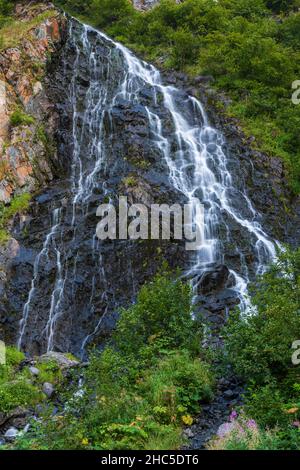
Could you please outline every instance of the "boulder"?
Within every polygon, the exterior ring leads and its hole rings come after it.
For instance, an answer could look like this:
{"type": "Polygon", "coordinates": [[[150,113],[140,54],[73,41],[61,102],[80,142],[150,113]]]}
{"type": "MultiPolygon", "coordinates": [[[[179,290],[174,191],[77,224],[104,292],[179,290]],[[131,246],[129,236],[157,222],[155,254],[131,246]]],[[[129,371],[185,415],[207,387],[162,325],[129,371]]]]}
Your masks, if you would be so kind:
{"type": "Polygon", "coordinates": [[[15,440],[19,432],[16,428],[12,427],[8,429],[4,435],[5,440],[9,442],[11,442],[15,440]]]}
{"type": "Polygon", "coordinates": [[[39,369],[33,366],[32,365],[29,369],[30,372],[32,376],[38,376],[40,372],[39,369]]]}
{"type": "Polygon", "coordinates": [[[52,351],[45,354],[40,357],[39,360],[41,363],[45,363],[53,361],[55,361],[60,369],[68,369],[73,367],[77,367],[79,365],[79,361],[75,360],[76,359],[71,359],[64,354],[52,351]]]}
{"type": "Polygon", "coordinates": [[[43,393],[49,398],[51,398],[53,396],[54,392],[54,387],[51,383],[45,382],[43,385],[43,393]]]}

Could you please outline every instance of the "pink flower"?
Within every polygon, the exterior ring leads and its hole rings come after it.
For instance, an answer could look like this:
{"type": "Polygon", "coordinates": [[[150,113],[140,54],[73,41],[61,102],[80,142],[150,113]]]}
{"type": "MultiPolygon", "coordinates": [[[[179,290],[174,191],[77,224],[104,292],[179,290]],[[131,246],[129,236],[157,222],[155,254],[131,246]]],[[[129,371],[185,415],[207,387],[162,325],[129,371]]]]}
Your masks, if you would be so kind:
{"type": "Polygon", "coordinates": [[[231,433],[235,426],[234,427],[234,423],[224,423],[218,428],[217,435],[222,438],[231,433]]]}
{"type": "Polygon", "coordinates": [[[257,425],[255,421],[256,420],[251,419],[247,421],[247,427],[253,430],[257,430],[257,425]]]}
{"type": "Polygon", "coordinates": [[[294,423],[293,421],[293,426],[296,426],[294,427],[300,428],[300,421],[295,421],[294,423]]]}
{"type": "Polygon", "coordinates": [[[238,413],[234,410],[233,410],[230,415],[229,418],[231,422],[236,420],[238,416],[238,413]]]}

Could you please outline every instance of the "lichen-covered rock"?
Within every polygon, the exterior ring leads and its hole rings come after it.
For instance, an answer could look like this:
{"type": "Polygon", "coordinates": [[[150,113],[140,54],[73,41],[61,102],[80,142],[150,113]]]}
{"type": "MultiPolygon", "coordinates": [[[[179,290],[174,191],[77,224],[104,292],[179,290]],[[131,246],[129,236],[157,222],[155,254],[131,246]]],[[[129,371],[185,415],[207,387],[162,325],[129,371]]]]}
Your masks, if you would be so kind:
{"type": "Polygon", "coordinates": [[[45,382],[42,389],[44,394],[48,397],[46,398],[51,398],[53,396],[54,392],[54,387],[51,383],[45,382]]]}
{"type": "Polygon", "coordinates": [[[14,427],[12,427],[8,429],[5,434],[4,437],[8,442],[11,442],[15,440],[18,435],[19,431],[14,427]]]}
{"type": "Polygon", "coordinates": [[[79,361],[65,354],[52,351],[43,355],[39,358],[39,362],[43,363],[52,362],[52,361],[56,362],[56,363],[60,369],[69,369],[75,367],[77,367],[80,363],[79,361]]]}
{"type": "Polygon", "coordinates": [[[56,11],[51,3],[35,2],[29,9],[27,3],[17,4],[15,16],[16,20],[28,24],[28,29],[20,39],[19,44],[2,51],[0,55],[0,202],[8,203],[15,191],[31,191],[52,180],[55,170],[54,164],[56,157],[55,135],[57,123],[57,116],[54,111],[54,105],[48,97],[45,85],[47,81],[47,66],[50,56],[61,44],[65,21],[62,15],[56,11]],[[31,27],[31,20],[42,15],[45,11],[49,11],[49,17],[45,18],[41,17],[41,23],[31,27]],[[17,120],[11,120],[18,113],[17,120]]]}

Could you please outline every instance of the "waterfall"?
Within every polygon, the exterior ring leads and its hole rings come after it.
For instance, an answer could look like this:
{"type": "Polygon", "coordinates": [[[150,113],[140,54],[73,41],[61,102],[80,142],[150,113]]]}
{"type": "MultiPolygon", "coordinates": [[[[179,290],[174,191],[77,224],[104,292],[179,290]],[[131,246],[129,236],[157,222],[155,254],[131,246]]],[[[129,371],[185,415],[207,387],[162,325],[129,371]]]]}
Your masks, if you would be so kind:
{"type": "MultiPolygon", "coordinates": [[[[138,100],[139,94],[139,80],[147,83],[158,92],[162,93],[165,106],[172,116],[178,145],[178,149],[175,155],[171,155],[169,140],[164,136],[162,123],[159,116],[149,111],[149,124],[152,130],[155,144],[159,147],[167,163],[170,173],[170,179],[175,188],[182,192],[192,204],[194,196],[198,196],[205,207],[205,234],[203,244],[199,248],[196,258],[187,275],[197,274],[213,263],[220,263],[224,261],[222,241],[218,238],[217,229],[224,212],[231,218],[248,231],[250,239],[253,235],[258,262],[256,268],[256,274],[261,274],[265,271],[266,265],[276,257],[275,243],[269,238],[256,218],[256,213],[246,192],[238,192],[252,218],[247,219],[237,213],[231,203],[229,195],[232,189],[232,178],[227,168],[226,156],[223,150],[224,140],[222,134],[210,126],[205,112],[202,105],[196,98],[189,96],[185,106],[193,107],[193,122],[188,122],[178,108],[176,102],[177,89],[171,86],[163,86],[159,72],[156,68],[144,62],[140,61],[126,48],[120,44],[114,43],[122,52],[126,61],[128,69],[122,92],[125,98],[138,100]],[[193,171],[190,177],[191,167],[193,171]]],[[[241,252],[241,267],[244,268],[241,275],[233,270],[231,272],[235,279],[235,288],[240,298],[242,311],[246,311],[250,305],[247,293],[249,278],[241,252]]]]}
{"type": "MultiPolygon", "coordinates": [[[[53,208],[53,221],[41,251],[36,258],[30,292],[24,307],[19,331],[18,346],[23,348],[29,320],[37,314],[34,308],[34,299],[40,287],[39,278],[50,252],[57,269],[42,333],[47,351],[54,350],[59,320],[77,308],[74,304],[76,278],[80,254],[76,242],[81,233],[77,226],[89,216],[90,204],[99,189],[103,197],[112,197],[106,181],[107,175],[115,175],[116,162],[112,155],[112,139],[115,135],[114,120],[115,109],[128,103],[138,107],[147,119],[149,133],[153,148],[159,155],[166,168],[170,185],[191,204],[197,197],[205,207],[205,223],[202,243],[197,252],[190,256],[190,262],[186,269],[186,276],[191,279],[195,293],[202,273],[217,265],[225,263],[227,245],[233,246],[236,262],[229,266],[233,282],[233,288],[240,300],[241,310],[246,311],[250,307],[246,289],[252,276],[263,273],[267,265],[276,255],[275,243],[263,229],[260,216],[256,211],[243,187],[236,187],[232,173],[229,168],[224,139],[221,133],[211,126],[201,103],[195,98],[172,86],[165,86],[157,69],[138,58],[125,47],[90,27],[70,19],[68,46],[74,51],[73,74],[68,88],[68,98],[72,108],[72,134],[73,152],[69,183],[71,195],[67,204],[53,208]],[[83,93],[79,85],[85,78],[80,65],[83,56],[89,68],[86,72],[88,84],[83,93]],[[252,275],[245,255],[245,243],[253,256],[252,275]],[[66,226],[72,235],[67,248],[63,230],[66,226]],[[239,234],[240,242],[235,240],[232,234],[232,226],[239,234]],[[71,254],[73,259],[73,269],[69,268],[71,254]]],[[[100,300],[104,305],[103,311],[80,341],[82,354],[92,338],[98,333],[107,314],[111,300],[101,247],[94,234],[91,238],[89,248],[96,271],[90,275],[89,296],[86,302],[86,310],[93,315],[97,286],[101,282],[102,292],[100,300]]],[[[197,225],[202,229],[200,221],[194,220],[197,225]]]]}

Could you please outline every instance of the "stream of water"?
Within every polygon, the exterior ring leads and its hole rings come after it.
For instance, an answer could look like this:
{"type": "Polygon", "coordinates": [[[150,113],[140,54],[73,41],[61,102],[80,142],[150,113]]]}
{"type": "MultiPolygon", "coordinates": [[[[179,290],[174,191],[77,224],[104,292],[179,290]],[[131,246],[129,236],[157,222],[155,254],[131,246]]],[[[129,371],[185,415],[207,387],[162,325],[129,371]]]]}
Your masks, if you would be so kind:
{"type": "MultiPolygon", "coordinates": [[[[221,133],[211,126],[202,105],[196,98],[188,96],[182,101],[182,92],[173,86],[164,86],[160,73],[156,68],[140,60],[125,47],[86,25],[82,25],[80,36],[72,30],[78,30],[78,22],[70,21],[69,39],[76,50],[73,77],[69,87],[69,97],[73,110],[73,154],[70,184],[72,192],[72,228],[74,240],[77,235],[77,218],[88,210],[88,201],[99,184],[99,175],[107,166],[107,151],[110,144],[106,132],[105,121],[113,121],[112,110],[121,100],[139,105],[142,101],[142,94],[146,88],[151,90],[152,100],[145,108],[148,119],[148,124],[153,146],[158,150],[168,169],[170,184],[192,204],[197,197],[205,207],[205,223],[203,228],[202,221],[195,219],[193,223],[198,224],[203,236],[201,246],[191,257],[186,273],[196,289],[200,273],[216,265],[224,263],[226,241],[231,240],[231,228],[233,224],[248,238],[252,248],[255,274],[263,273],[266,266],[276,255],[275,244],[261,226],[260,218],[245,191],[235,187],[232,176],[228,168],[228,157],[224,149],[224,139],[221,133]],[[78,84],[80,57],[83,53],[87,57],[90,81],[84,97],[79,97],[78,84]],[[159,105],[171,117],[173,130],[166,129],[164,121],[157,109],[159,105]],[[113,71],[112,62],[118,60],[122,65],[122,73],[117,77],[112,77],[113,71]],[[101,56],[95,41],[95,34],[109,52],[105,57],[101,56]],[[234,203],[237,197],[240,204],[234,203]],[[110,85],[114,78],[114,86],[110,85]]],[[[54,208],[52,226],[36,259],[31,287],[23,311],[18,340],[19,349],[24,346],[24,337],[30,316],[35,315],[32,303],[39,286],[41,259],[49,257],[49,250],[56,256],[56,277],[52,292],[48,318],[44,330],[47,340],[47,351],[54,349],[57,320],[63,315],[66,301],[66,279],[76,275],[76,260],[73,273],[66,266],[61,228],[64,221],[62,210],[54,208]]],[[[243,249],[236,245],[239,258],[238,268],[229,267],[234,281],[233,288],[239,296],[241,309],[246,312],[249,308],[247,288],[250,279],[248,266],[243,249]]],[[[105,312],[82,342],[82,352],[101,326],[105,312]]],[[[105,286],[106,272],[99,256],[99,273],[105,286]]],[[[98,242],[93,238],[93,252],[96,257],[98,242]]],[[[92,310],[94,287],[88,301],[92,310]]],[[[107,292],[103,290],[103,301],[109,303],[107,292]]],[[[96,283],[96,277],[91,274],[91,282],[96,283]]]]}

